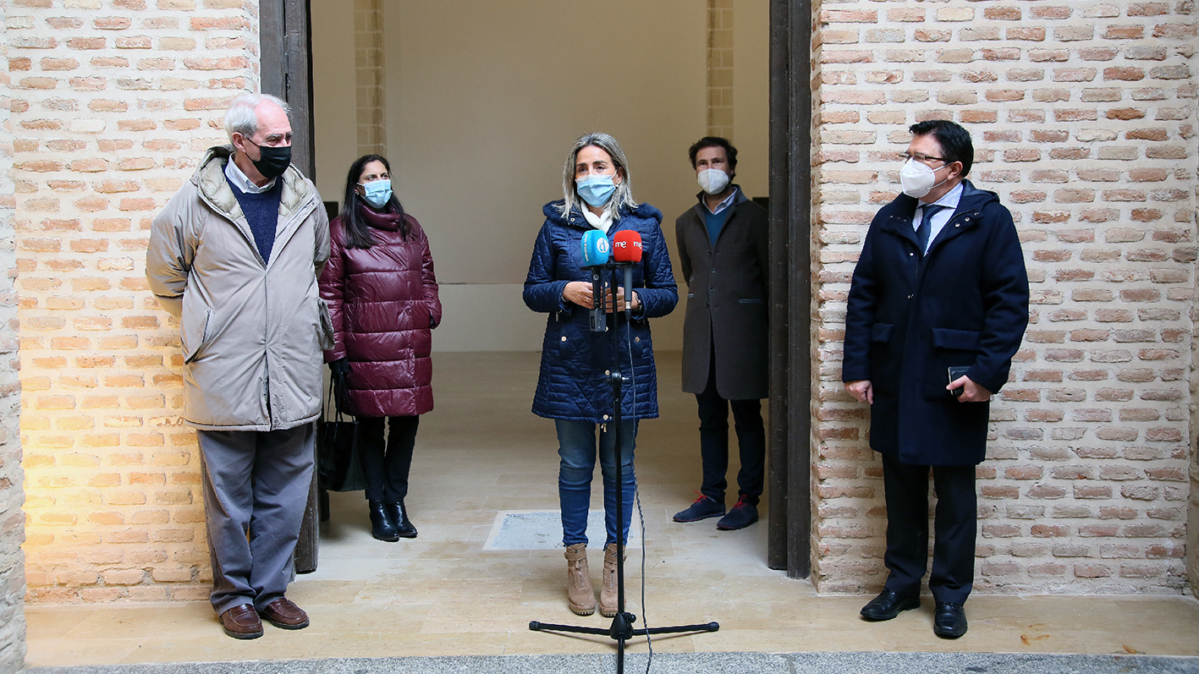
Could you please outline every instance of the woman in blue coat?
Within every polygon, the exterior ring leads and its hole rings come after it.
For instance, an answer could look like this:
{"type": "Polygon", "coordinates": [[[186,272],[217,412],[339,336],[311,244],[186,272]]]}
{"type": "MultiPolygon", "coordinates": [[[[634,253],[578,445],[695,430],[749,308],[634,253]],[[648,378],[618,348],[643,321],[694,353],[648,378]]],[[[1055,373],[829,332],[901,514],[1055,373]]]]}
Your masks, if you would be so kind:
{"type": "Polygon", "coordinates": [[[596,603],[586,560],[586,528],[592,478],[598,453],[603,477],[606,530],[604,574],[600,600],[600,614],[611,618],[617,611],[616,576],[616,471],[613,390],[606,376],[615,361],[610,334],[590,332],[590,311],[601,298],[593,298],[590,271],[583,268],[582,241],[584,233],[597,229],[611,242],[617,232],[628,229],[642,236],[643,260],[633,268],[633,292],[627,298],[622,287],[607,295],[607,305],[623,313],[626,301],[631,303],[633,321],[609,313],[608,328],[619,333],[619,365],[626,382],[622,390],[621,470],[624,520],[620,524],[621,545],[626,543],[636,485],[632,458],[639,419],[658,417],[656,374],[648,319],[666,315],[673,310],[679,297],[661,225],[662,214],[655,207],[633,201],[626,157],[617,142],[608,134],[592,133],[577,139],[564,166],[564,199],[547,204],[543,209],[546,219],[537,238],[523,292],[524,301],[532,310],[548,314],[533,413],[555,420],[560,449],[559,494],[568,572],[568,605],[578,615],[594,614],[596,603]]]}

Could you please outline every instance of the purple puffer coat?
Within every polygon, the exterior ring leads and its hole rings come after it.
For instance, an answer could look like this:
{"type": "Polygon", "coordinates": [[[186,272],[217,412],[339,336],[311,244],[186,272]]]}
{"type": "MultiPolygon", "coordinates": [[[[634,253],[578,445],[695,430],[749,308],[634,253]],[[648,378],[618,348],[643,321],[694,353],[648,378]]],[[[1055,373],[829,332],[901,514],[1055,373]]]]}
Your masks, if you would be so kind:
{"type": "Polygon", "coordinates": [[[340,217],[330,223],[331,255],[319,282],[320,295],[327,304],[335,332],[335,347],[323,353],[326,363],[348,357],[352,370],[347,381],[348,413],[363,417],[417,416],[433,409],[431,347],[431,329],[440,323],[442,311],[428,240],[416,219],[404,214],[408,235],[401,234],[398,214],[381,214],[362,207],[376,244],[370,248],[347,248],[345,228],[340,217]]]}

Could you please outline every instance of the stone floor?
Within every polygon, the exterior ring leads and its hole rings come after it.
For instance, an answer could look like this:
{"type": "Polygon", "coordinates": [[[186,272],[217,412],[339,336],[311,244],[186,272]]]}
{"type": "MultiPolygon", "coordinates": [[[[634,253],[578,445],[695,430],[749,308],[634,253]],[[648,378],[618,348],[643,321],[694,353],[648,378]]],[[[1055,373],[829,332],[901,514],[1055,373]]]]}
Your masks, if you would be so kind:
{"type": "MultiPolygon", "coordinates": [[[[393,544],[371,539],[361,493],[332,494],[333,518],[323,527],[318,571],[299,577],[288,594],[311,614],[312,626],[291,633],[267,626],[265,637],[247,643],[226,638],[207,603],[28,606],[28,665],[32,667],[83,665],[385,658],[410,656],[609,655],[615,650],[610,638],[530,632],[529,621],[607,626],[599,615],[578,619],[564,604],[564,561],[558,549],[484,549],[502,512],[556,510],[556,445],[552,423],[527,412],[538,368],[536,354],[445,354],[435,360],[437,409],[422,420],[408,504],[421,535],[393,544]]],[[[763,654],[886,652],[1199,656],[1199,601],[1182,596],[1144,597],[977,596],[969,600],[970,632],[958,641],[943,641],[931,633],[931,602],[888,623],[866,624],[856,615],[865,597],[817,597],[810,584],[766,568],[766,521],[737,532],[717,532],[714,520],[685,525],[673,523],[669,515],[691,503],[699,476],[693,397],[676,392],[678,354],[660,354],[663,418],[643,423],[636,454],[645,528],[645,562],[639,548],[630,550],[628,576],[633,593],[630,610],[651,626],[720,622],[718,633],[655,637],[651,646],[656,654],[682,655],[745,652],[763,654]]],[[[630,643],[629,654],[643,664],[647,646],[643,638],[630,643]]],[[[370,667],[304,668],[295,671],[385,671],[370,667]]],[[[1139,658],[1106,659],[1130,671],[1158,671],[1129,666],[1139,658]]],[[[597,580],[602,554],[592,550],[592,571],[597,580]]],[[[792,662],[778,671],[811,671],[792,662]]],[[[1187,671],[1199,660],[1172,661],[1187,671]]],[[[962,671],[1022,671],[970,668],[962,671]]]]}

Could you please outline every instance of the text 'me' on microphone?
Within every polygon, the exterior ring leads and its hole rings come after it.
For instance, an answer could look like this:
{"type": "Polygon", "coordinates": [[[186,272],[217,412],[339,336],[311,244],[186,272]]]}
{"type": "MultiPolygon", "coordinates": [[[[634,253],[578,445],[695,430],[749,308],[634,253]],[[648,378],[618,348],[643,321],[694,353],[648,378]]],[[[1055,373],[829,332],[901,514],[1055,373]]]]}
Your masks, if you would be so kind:
{"type": "Polygon", "coordinates": [[[629,230],[623,230],[616,233],[614,237],[612,257],[616,263],[637,263],[641,261],[643,250],[642,239],[639,233],[629,230]]]}
{"type": "Polygon", "coordinates": [[[632,266],[641,262],[643,251],[642,238],[638,232],[629,230],[621,230],[615,234],[613,244],[613,260],[623,268],[625,308],[626,319],[631,320],[632,302],[632,266]]]}

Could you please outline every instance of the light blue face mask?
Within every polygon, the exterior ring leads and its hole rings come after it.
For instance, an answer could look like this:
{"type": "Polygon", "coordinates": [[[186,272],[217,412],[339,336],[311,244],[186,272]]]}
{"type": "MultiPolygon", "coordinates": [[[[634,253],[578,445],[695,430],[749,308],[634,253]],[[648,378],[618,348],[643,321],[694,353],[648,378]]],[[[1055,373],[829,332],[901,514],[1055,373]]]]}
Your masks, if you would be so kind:
{"type": "Polygon", "coordinates": [[[599,208],[607,203],[616,189],[613,179],[615,175],[592,175],[576,181],[577,191],[581,198],[592,207],[599,208]]]}
{"type": "Polygon", "coordinates": [[[364,188],[364,199],[373,207],[377,209],[382,208],[390,201],[392,194],[391,181],[387,179],[382,179],[363,184],[362,182],[358,184],[364,188]]]}

